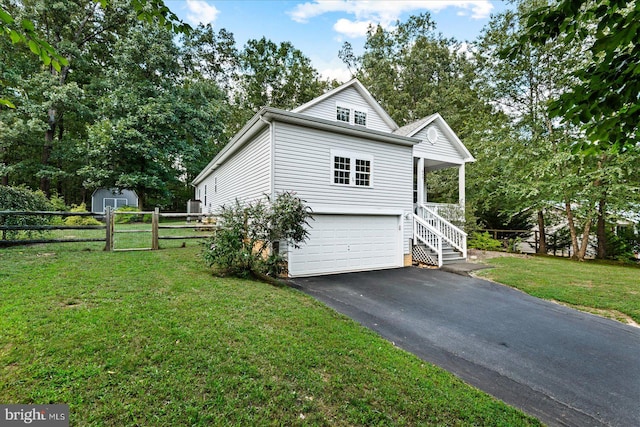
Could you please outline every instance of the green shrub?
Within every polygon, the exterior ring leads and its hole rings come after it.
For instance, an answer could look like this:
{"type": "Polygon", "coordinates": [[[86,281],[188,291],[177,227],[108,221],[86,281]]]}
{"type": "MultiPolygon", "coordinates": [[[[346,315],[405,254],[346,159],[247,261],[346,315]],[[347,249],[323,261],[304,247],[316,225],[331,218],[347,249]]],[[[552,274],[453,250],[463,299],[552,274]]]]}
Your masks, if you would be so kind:
{"type": "Polygon", "coordinates": [[[52,208],[52,210],[57,211],[67,211],[70,209],[69,208],[65,203],[64,199],[58,195],[57,194],[53,194],[49,199],[50,204],[52,208]]]}
{"type": "Polygon", "coordinates": [[[223,206],[221,210],[217,230],[213,237],[206,241],[203,256],[206,262],[219,273],[246,277],[251,275],[259,277],[265,276],[276,277],[285,271],[285,263],[277,249],[280,242],[298,247],[309,236],[306,227],[312,212],[303,201],[290,192],[279,193],[273,201],[268,198],[250,203],[242,203],[237,200],[231,207],[223,206]]]}
{"type": "MultiPolygon", "coordinates": [[[[52,210],[51,204],[41,191],[33,191],[25,187],[20,187],[0,186],[0,211],[48,211],[52,210]]],[[[42,225],[50,224],[50,217],[30,215],[0,215],[0,225],[15,226],[42,225]]],[[[26,231],[6,230],[2,232],[2,237],[8,239],[31,238],[34,233],[42,234],[42,231],[26,231]]]]}
{"type": "MultiPolygon", "coordinates": [[[[101,225],[103,224],[93,217],[89,216],[68,216],[64,221],[64,225],[87,225],[85,226],[94,225],[101,225]]],[[[86,204],[84,203],[78,205],[72,205],[70,212],[88,212],[86,208],[86,204]]]]}
{"type": "MultiPolygon", "coordinates": [[[[115,215],[114,222],[118,224],[126,224],[138,222],[151,222],[151,215],[147,214],[145,215],[135,214],[121,214],[115,215]]],[[[132,206],[123,206],[116,209],[117,212],[139,212],[139,208],[132,206]]]]}
{"type": "Polygon", "coordinates": [[[482,250],[500,250],[504,247],[501,242],[491,237],[491,235],[487,232],[481,233],[475,232],[471,234],[467,244],[469,248],[477,249],[482,250]]]}

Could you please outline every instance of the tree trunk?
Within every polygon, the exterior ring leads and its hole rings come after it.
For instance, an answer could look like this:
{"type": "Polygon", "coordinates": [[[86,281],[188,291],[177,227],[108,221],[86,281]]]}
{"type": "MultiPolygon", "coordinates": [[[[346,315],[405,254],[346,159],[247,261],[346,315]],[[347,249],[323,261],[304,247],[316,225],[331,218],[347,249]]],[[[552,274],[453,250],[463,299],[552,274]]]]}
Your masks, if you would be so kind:
{"type": "Polygon", "coordinates": [[[576,251],[577,259],[580,261],[584,261],[589,241],[588,243],[592,222],[592,218],[588,218],[585,222],[580,249],[576,251]]]}
{"type": "MultiPolygon", "coordinates": [[[[45,134],[45,141],[42,152],[41,163],[43,169],[47,168],[53,147],[53,142],[55,134],[56,124],[56,110],[49,110],[48,114],[49,120],[49,127],[45,134]]],[[[48,176],[45,175],[40,178],[40,188],[45,194],[48,199],[50,196],[50,180],[48,176]]]]}
{"type": "MultiPolygon", "coordinates": [[[[2,158],[2,160],[0,164],[1,165],[6,167],[7,163],[7,159],[6,154],[7,149],[4,147],[0,149],[0,158],[2,158]]],[[[0,177],[0,185],[7,186],[9,182],[9,178],[8,173],[6,173],[1,176],[0,177]]]]}
{"type": "Polygon", "coordinates": [[[597,253],[596,257],[599,259],[606,259],[606,247],[607,243],[606,230],[606,200],[604,197],[599,200],[598,205],[597,230],[596,229],[597,239],[597,253]]]}
{"type": "Polygon", "coordinates": [[[547,249],[545,229],[545,225],[544,214],[543,210],[538,210],[538,218],[539,240],[539,245],[537,253],[540,254],[547,254],[547,249]]]}
{"type": "Polygon", "coordinates": [[[144,203],[145,195],[143,191],[138,189],[136,192],[138,195],[138,210],[140,211],[144,211],[144,203]]]}
{"type": "Polygon", "coordinates": [[[570,202],[565,200],[565,210],[567,217],[568,224],[573,248],[573,253],[571,256],[572,259],[579,260],[578,253],[579,246],[578,242],[576,229],[570,202]]]}

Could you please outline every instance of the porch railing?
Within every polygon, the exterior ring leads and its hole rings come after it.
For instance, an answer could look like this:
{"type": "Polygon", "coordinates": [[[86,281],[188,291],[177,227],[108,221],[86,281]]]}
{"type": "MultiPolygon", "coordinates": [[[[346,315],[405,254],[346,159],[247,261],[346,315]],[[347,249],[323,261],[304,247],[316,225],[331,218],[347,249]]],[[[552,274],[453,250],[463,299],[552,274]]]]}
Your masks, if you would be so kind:
{"type": "Polygon", "coordinates": [[[418,209],[418,215],[425,223],[429,225],[431,229],[435,229],[442,237],[446,241],[454,248],[461,252],[463,257],[467,258],[467,234],[462,230],[430,208],[429,205],[421,205],[418,209]]]}
{"type": "Polygon", "coordinates": [[[437,255],[437,264],[439,268],[443,265],[442,248],[443,235],[428,222],[416,214],[413,214],[413,232],[414,246],[419,242],[425,245],[437,255]]]}
{"type": "Polygon", "coordinates": [[[432,203],[426,202],[421,205],[426,208],[450,222],[457,224],[463,224],[465,220],[464,208],[460,204],[438,203],[432,203]]]}

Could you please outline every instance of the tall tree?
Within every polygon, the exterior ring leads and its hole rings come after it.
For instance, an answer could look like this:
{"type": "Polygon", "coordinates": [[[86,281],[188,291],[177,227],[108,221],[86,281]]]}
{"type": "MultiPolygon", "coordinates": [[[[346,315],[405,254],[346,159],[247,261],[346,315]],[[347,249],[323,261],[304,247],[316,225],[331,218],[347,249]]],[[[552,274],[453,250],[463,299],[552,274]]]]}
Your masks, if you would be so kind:
{"type": "Polygon", "coordinates": [[[241,73],[239,77],[239,91],[236,95],[236,103],[244,111],[242,125],[254,113],[264,106],[270,106],[285,109],[292,109],[320,95],[329,88],[329,83],[321,79],[320,75],[313,67],[309,58],[289,42],[284,42],[277,44],[263,37],[259,40],[253,39],[249,40],[240,54],[241,73]]]}
{"type": "Polygon", "coordinates": [[[575,258],[584,260],[594,222],[607,211],[602,208],[610,197],[616,200],[615,206],[621,208],[619,194],[632,194],[628,176],[621,175],[621,160],[615,154],[597,158],[585,157],[573,149],[584,142],[584,134],[572,123],[555,120],[549,106],[558,101],[576,81],[573,72],[582,67],[587,59],[580,44],[574,37],[560,36],[543,44],[525,42],[522,35],[526,33],[525,16],[540,3],[518,2],[517,9],[494,16],[480,39],[476,57],[479,66],[480,78],[478,82],[487,100],[491,101],[497,109],[510,118],[510,135],[495,151],[495,160],[507,164],[503,178],[503,200],[512,202],[506,204],[514,213],[533,208],[537,213],[540,230],[545,226],[544,211],[563,207],[571,238],[575,258]],[[518,50],[507,57],[502,56],[518,40],[520,44],[518,50]],[[614,197],[613,186],[617,188],[614,197]]]}
{"type": "Polygon", "coordinates": [[[527,27],[508,54],[513,56],[532,42],[542,46],[550,40],[565,39],[575,41],[590,53],[587,64],[572,71],[576,78],[571,87],[554,102],[550,110],[553,115],[576,125],[582,125],[589,140],[576,146],[587,153],[607,151],[611,148],[615,151],[638,150],[640,146],[640,134],[638,126],[640,122],[640,45],[637,40],[640,29],[640,3],[636,1],[620,0],[563,0],[544,6],[530,12],[527,27]]]}
{"type": "MultiPolygon", "coordinates": [[[[123,9],[111,4],[109,8],[104,9],[97,3],[87,0],[76,0],[52,3],[41,0],[26,0],[21,2],[22,7],[15,9],[21,22],[27,22],[41,40],[48,40],[57,53],[66,60],[59,64],[52,62],[45,66],[41,73],[32,75],[23,86],[28,90],[36,86],[40,95],[40,117],[46,124],[41,147],[40,161],[41,167],[39,173],[40,187],[48,196],[51,192],[51,182],[58,172],[56,155],[59,148],[65,147],[65,114],[69,111],[79,111],[79,102],[82,97],[82,88],[71,74],[77,60],[90,52],[92,44],[103,44],[108,42],[114,32],[123,26],[126,21],[128,13],[123,9]]],[[[34,46],[30,43],[30,48],[35,51],[34,46]]]]}
{"type": "Polygon", "coordinates": [[[478,109],[486,109],[471,86],[473,70],[462,44],[453,39],[447,39],[436,33],[435,24],[428,13],[409,17],[406,22],[397,22],[393,28],[387,29],[378,26],[369,28],[363,54],[356,56],[351,45],[345,42],[339,55],[351,70],[355,77],[359,78],[372,94],[385,108],[396,122],[403,125],[434,113],[438,111],[463,138],[469,129],[466,125],[468,113],[478,109]]]}
{"type": "Polygon", "coordinates": [[[170,206],[177,193],[184,195],[189,182],[220,148],[218,136],[222,134],[227,113],[224,95],[215,82],[183,76],[179,48],[170,32],[161,28],[138,24],[131,27],[127,34],[118,40],[114,53],[115,65],[107,74],[104,84],[103,94],[98,103],[98,121],[90,126],[87,150],[90,165],[81,170],[86,187],[110,186],[137,190],[141,208],[151,205],[170,206]]]}

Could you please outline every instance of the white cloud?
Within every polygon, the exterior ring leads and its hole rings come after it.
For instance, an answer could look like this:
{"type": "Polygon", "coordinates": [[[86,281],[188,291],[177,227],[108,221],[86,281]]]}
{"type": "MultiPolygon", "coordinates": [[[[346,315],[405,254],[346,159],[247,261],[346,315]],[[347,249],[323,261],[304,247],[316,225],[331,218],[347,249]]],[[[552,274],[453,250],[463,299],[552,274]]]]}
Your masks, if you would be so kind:
{"type": "Polygon", "coordinates": [[[343,18],[339,19],[334,25],[334,30],[339,33],[351,37],[366,36],[366,30],[369,24],[379,24],[384,28],[390,28],[399,18],[401,14],[408,12],[430,11],[436,13],[451,7],[460,9],[459,13],[470,14],[472,19],[485,19],[489,16],[494,6],[490,0],[404,0],[390,1],[368,0],[314,0],[310,2],[298,4],[289,14],[294,21],[302,23],[308,22],[312,18],[328,13],[340,12],[355,16],[354,21],[343,18]]]}
{"type": "Polygon", "coordinates": [[[336,56],[329,59],[316,55],[312,55],[311,60],[323,79],[334,79],[342,83],[349,81],[352,77],[351,73],[346,65],[336,56]]]}
{"type": "Polygon", "coordinates": [[[220,11],[214,6],[209,4],[205,1],[199,0],[186,0],[187,8],[189,12],[186,16],[186,20],[190,23],[196,25],[201,23],[206,24],[212,24],[216,19],[220,11]]]}
{"type": "Polygon", "coordinates": [[[351,21],[345,18],[341,18],[335,23],[333,27],[336,32],[344,35],[348,37],[360,37],[366,35],[368,29],[370,25],[374,25],[373,21],[368,20],[366,21],[351,21]]]}
{"type": "Polygon", "coordinates": [[[319,72],[322,77],[323,78],[331,80],[335,79],[337,81],[343,83],[349,81],[352,77],[351,73],[346,66],[341,68],[328,68],[320,70],[319,72]]]}

